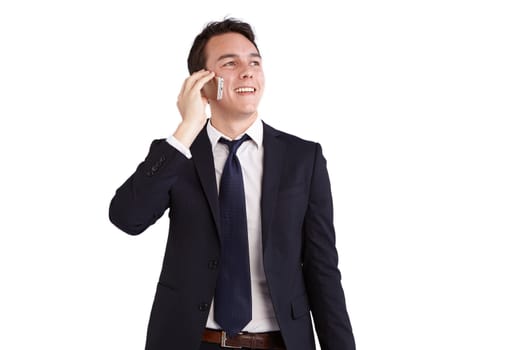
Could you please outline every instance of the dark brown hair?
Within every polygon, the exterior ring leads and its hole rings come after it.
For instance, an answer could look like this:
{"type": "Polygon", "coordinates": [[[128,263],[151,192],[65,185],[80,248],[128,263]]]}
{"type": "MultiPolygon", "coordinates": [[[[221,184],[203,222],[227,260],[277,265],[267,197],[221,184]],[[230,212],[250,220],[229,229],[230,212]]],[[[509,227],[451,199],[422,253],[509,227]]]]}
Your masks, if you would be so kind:
{"type": "Polygon", "coordinates": [[[206,56],[205,49],[206,45],[211,38],[218,35],[233,32],[241,34],[249,40],[256,48],[258,50],[255,40],[254,32],[249,24],[233,18],[228,18],[221,21],[208,23],[199,35],[197,35],[190,50],[189,55],[187,60],[188,68],[190,74],[205,68],[206,56]]]}

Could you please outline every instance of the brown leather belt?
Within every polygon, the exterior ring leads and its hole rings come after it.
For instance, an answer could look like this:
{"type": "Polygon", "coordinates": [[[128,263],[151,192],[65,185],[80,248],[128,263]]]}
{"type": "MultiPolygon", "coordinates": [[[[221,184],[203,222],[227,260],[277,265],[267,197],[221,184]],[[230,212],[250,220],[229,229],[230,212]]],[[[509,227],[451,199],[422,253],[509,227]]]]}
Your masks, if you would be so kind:
{"type": "Polygon", "coordinates": [[[225,331],[206,329],[205,330],[202,337],[202,341],[217,344],[224,348],[234,348],[239,349],[243,348],[260,349],[266,349],[285,350],[284,342],[281,336],[280,332],[254,333],[242,333],[230,338],[227,337],[225,331]]]}

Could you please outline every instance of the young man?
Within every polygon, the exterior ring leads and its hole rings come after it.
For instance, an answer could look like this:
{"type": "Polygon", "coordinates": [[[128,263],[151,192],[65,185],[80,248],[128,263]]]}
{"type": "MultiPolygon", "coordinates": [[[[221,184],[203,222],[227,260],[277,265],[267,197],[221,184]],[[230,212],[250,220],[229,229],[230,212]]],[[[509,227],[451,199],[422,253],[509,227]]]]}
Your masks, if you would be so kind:
{"type": "Polygon", "coordinates": [[[148,328],[146,350],[197,350],[226,348],[312,350],[315,346],[311,314],[322,350],[353,350],[355,345],[341,284],[332,218],[332,199],[326,164],[319,145],[274,129],[259,119],[257,108],[264,90],[262,60],[250,25],[233,19],[208,24],[196,38],[188,58],[189,77],[185,80],[178,98],[178,106],[182,120],[171,137],[152,142],[149,153],[134,173],[116,192],[110,206],[110,219],[117,227],[132,235],[140,234],[169,208],[170,225],[166,251],[148,328]],[[218,77],[223,79],[222,99],[217,97],[218,77]],[[209,102],[211,117],[207,118],[205,108],[209,102]]]}

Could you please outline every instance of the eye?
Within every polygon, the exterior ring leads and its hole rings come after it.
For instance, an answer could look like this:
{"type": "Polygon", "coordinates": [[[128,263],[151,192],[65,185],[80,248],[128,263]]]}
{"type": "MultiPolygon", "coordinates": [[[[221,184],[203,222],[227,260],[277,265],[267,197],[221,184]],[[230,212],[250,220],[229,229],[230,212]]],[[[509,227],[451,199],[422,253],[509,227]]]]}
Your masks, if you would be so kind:
{"type": "Polygon", "coordinates": [[[235,66],[235,62],[233,61],[228,61],[224,63],[223,66],[224,67],[230,67],[235,66]]]}
{"type": "Polygon", "coordinates": [[[252,61],[250,64],[250,65],[255,66],[260,66],[260,62],[258,61],[252,61]]]}

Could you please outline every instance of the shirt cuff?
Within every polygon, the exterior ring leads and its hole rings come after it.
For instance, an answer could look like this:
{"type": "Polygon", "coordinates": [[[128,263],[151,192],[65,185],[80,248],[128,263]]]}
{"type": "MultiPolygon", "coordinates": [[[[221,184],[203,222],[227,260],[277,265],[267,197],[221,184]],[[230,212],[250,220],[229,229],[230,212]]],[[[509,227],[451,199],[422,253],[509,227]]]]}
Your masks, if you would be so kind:
{"type": "Polygon", "coordinates": [[[179,141],[172,135],[166,139],[167,142],[176,149],[184,155],[187,159],[191,159],[192,157],[191,151],[179,141]]]}

